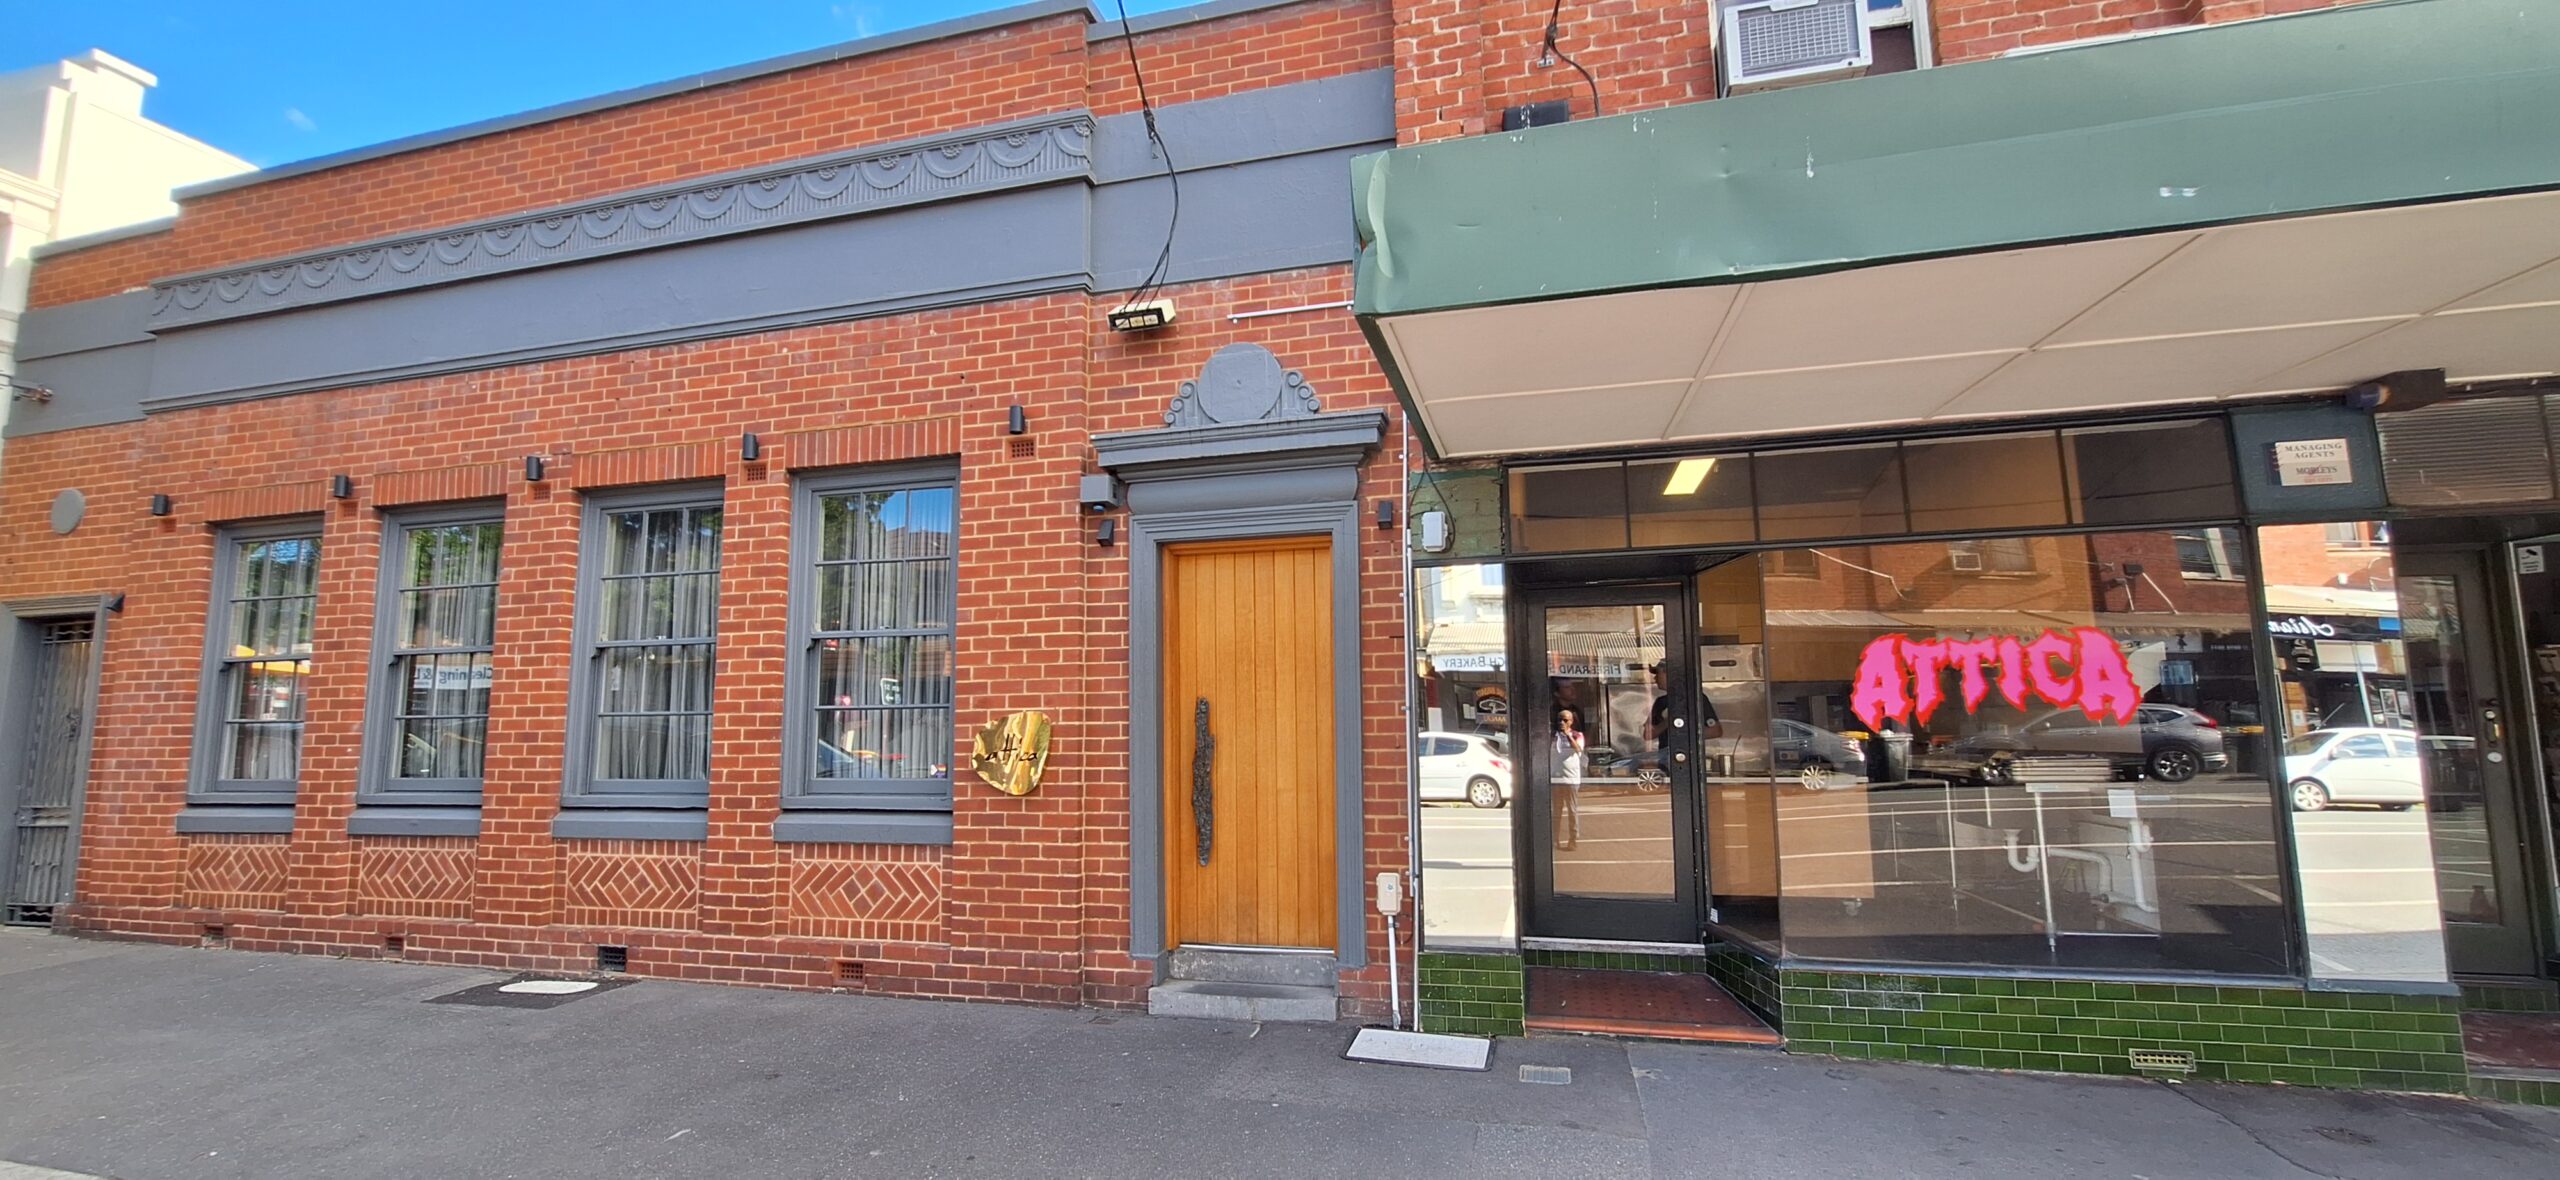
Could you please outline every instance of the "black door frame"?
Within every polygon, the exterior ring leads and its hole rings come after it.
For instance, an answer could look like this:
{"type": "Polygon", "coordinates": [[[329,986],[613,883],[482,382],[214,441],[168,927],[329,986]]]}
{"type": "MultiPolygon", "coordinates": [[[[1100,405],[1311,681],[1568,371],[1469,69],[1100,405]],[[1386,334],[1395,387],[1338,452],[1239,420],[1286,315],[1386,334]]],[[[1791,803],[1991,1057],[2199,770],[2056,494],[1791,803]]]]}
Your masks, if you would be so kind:
{"type": "MultiPolygon", "coordinates": [[[[2482,735],[2484,816],[2487,837],[2499,859],[2492,872],[2499,891],[2514,900],[2504,908],[2508,919],[2496,925],[2445,922],[2443,926],[2448,972],[2458,978],[2511,979],[2543,974],[2549,948],[2542,933],[2551,901],[2547,889],[2536,888],[2541,862],[2527,838],[2536,814],[2530,787],[2540,782],[2540,755],[2534,735],[2534,699],[2509,542],[2483,544],[2394,546],[2395,576],[2450,577],[2456,584],[2473,583],[2456,605],[2479,616],[2465,638],[2474,696],[2481,699],[2470,722],[2482,735]],[[2487,709],[2485,689],[2493,690],[2500,737],[2492,750],[2479,709],[2487,709]],[[2494,751],[2503,761],[2487,762],[2494,751]]],[[[2431,798],[2428,813],[2432,848],[2437,817],[2431,798]]]]}
{"type": "Polygon", "coordinates": [[[1705,866],[1694,724],[1680,728],[1662,764],[1670,779],[1674,896],[1661,901],[1560,897],[1553,890],[1551,785],[1538,782],[1530,770],[1538,761],[1528,743],[1546,741],[1554,702],[1546,676],[1546,612],[1555,607],[1659,604],[1664,608],[1665,686],[1679,700],[1697,688],[1694,579],[1629,583],[1516,587],[1508,613],[1508,649],[1519,655],[1508,674],[1510,699],[1523,707],[1513,711],[1515,796],[1513,832],[1516,893],[1523,939],[1699,945],[1703,936],[1705,866]]]}

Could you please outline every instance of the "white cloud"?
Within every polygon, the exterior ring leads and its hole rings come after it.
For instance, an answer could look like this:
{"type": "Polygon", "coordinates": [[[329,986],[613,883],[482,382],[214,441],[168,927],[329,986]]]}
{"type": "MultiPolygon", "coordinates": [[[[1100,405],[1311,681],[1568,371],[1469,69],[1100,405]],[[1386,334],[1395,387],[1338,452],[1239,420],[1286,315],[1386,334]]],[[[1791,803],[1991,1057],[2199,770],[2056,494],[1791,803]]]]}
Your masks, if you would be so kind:
{"type": "Polygon", "coordinates": [[[283,120],[300,131],[308,132],[316,130],[316,123],[313,119],[298,108],[288,107],[283,112],[283,120]]]}
{"type": "Polygon", "coordinates": [[[857,37],[868,37],[875,33],[874,17],[877,11],[872,5],[857,3],[829,4],[829,13],[837,23],[850,26],[857,37]]]}

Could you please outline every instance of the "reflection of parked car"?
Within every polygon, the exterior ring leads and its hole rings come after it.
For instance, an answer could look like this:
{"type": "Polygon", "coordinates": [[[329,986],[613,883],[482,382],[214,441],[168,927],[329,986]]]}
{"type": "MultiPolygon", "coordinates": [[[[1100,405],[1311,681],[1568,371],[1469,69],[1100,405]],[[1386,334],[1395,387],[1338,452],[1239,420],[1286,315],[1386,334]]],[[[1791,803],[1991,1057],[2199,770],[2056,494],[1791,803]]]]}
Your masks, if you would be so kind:
{"type": "Polygon", "coordinates": [[[1770,720],[1769,743],[1774,762],[1781,772],[1815,766],[1861,776],[1866,772],[1866,756],[1857,744],[1841,734],[1787,718],[1774,718],[1770,720]]]}
{"type": "Polygon", "coordinates": [[[2408,730],[2351,727],[2315,731],[2294,737],[2286,743],[2284,762],[2292,805],[2296,811],[2321,811],[2333,803],[2379,804],[2386,810],[2404,811],[2425,799],[2417,736],[2408,730]]]}
{"type": "Polygon", "coordinates": [[[1506,741],[1502,735],[1472,735],[1426,731],[1418,735],[1419,797],[1426,802],[1464,800],[1480,808],[1497,808],[1506,805],[1513,795],[1512,776],[1506,741]]]}
{"type": "Polygon", "coordinates": [[[2201,772],[2224,770],[2229,761],[2219,723],[2203,713],[2179,705],[2141,704],[2134,726],[2096,720],[2076,709],[2049,712],[2017,730],[1981,734],[1959,743],[1960,750],[1984,755],[2003,750],[2020,754],[2065,754],[2105,756],[2111,760],[2119,777],[2185,782],[2201,772]]]}

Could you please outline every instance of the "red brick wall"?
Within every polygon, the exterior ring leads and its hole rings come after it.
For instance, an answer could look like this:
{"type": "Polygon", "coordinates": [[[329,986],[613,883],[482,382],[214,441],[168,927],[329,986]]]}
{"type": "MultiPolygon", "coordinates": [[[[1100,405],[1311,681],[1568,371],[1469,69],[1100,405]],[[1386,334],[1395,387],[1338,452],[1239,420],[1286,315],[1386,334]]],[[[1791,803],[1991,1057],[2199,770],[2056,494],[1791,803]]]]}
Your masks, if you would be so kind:
{"type": "MultiPolygon", "coordinates": [[[[838,961],[863,963],[865,989],[1051,1002],[1136,1003],[1149,975],[1128,957],[1126,551],[1092,546],[1072,483],[1090,464],[1090,432],[1146,427],[1217,346],[1252,339],[1304,372],[1329,409],[1393,404],[1354,324],[1338,310],[1228,323],[1226,312],[1345,299],[1348,272],[1331,268],[1175,288],[1183,326],[1138,340],[1099,329],[1105,299],[1059,296],[192,410],[138,424],[14,439],[0,495],[0,573],[19,595],[126,591],[109,635],[77,912],[80,924],[186,939],[219,924],[233,945],[373,954],[395,933],[409,957],[516,967],[576,968],[599,942],[630,945],[636,973],[836,987],[838,961]],[[1015,800],[961,779],[949,850],[774,845],[767,835],[780,803],[772,736],[782,724],[790,471],[799,463],[956,452],[963,469],[958,715],[962,730],[1019,707],[1049,711],[1059,734],[1042,792],[1015,800]],[[724,480],[727,512],[710,839],[699,844],[555,839],[582,487],[708,473],[724,480]],[[360,760],[380,529],[376,488],[404,499],[475,486],[504,488],[507,522],[483,831],[477,841],[347,838],[360,760]],[[180,837],[171,826],[182,801],[218,514],[317,509],[325,542],[300,799],[291,837],[180,837]],[[97,505],[79,532],[56,539],[43,521],[52,493],[82,485],[97,505]],[[1027,408],[1031,454],[1018,456],[1003,421],[1009,404],[1027,408]],[[739,462],[733,440],[751,428],[768,440],[763,462],[739,462]],[[326,501],[316,475],[354,475],[354,500],[326,501]],[[522,455],[550,455],[546,483],[521,481],[522,455]],[[175,516],[149,518],[143,502],[153,490],[174,495],[175,516]]],[[[1363,533],[1362,612],[1368,873],[1403,866],[1400,533],[1363,533]]],[[[1371,463],[1364,499],[1394,496],[1401,441],[1371,463]]],[[[1382,966],[1346,984],[1348,995],[1383,1000],[1382,966]]]]}
{"type": "MultiPolygon", "coordinates": [[[[1399,139],[1407,144],[1498,130],[1502,108],[1529,102],[1566,98],[1579,119],[1592,116],[1592,85],[1560,59],[1544,69],[1537,65],[1552,4],[1523,0],[1398,0],[1395,33],[1399,139]]],[[[1716,93],[1712,47],[1713,16],[1705,3],[1692,0],[1601,0],[1597,3],[1567,4],[1559,24],[1558,46],[1592,74],[1604,112],[1617,114],[1703,100],[1716,93]]]]}
{"type": "MultiPolygon", "coordinates": [[[[1312,0],[1306,3],[1138,35],[1138,56],[1151,102],[1160,107],[1262,88],[1279,80],[1298,81],[1384,68],[1391,64],[1392,24],[1386,0],[1312,0]]],[[[1139,108],[1125,40],[1115,39],[1089,45],[1088,60],[1092,110],[1098,115],[1124,114],[1139,108]]],[[[1116,20],[1095,27],[1116,31],[1116,20]]]]}
{"type": "Polygon", "coordinates": [[[1938,0],[1933,13],[1939,60],[1945,64],[1995,57],[2011,49],[2125,34],[2152,28],[2208,22],[2213,23],[2336,7],[2362,0],[1938,0]]]}

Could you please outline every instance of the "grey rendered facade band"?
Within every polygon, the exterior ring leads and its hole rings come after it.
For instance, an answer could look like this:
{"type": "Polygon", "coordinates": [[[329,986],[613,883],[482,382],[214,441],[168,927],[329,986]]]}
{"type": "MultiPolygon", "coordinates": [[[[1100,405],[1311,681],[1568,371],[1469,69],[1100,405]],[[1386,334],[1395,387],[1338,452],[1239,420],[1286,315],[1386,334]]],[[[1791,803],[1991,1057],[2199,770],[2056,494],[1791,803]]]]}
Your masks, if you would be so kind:
{"type": "MultiPolygon", "coordinates": [[[[1142,280],[1162,245],[1170,198],[1138,117],[1066,113],[618,195],[530,216],[516,215],[164,281],[153,289],[28,312],[20,349],[22,377],[57,391],[53,403],[20,405],[5,427],[11,437],[138,420],[148,413],[1055,292],[1121,290],[1142,280]],[[731,293],[714,302],[680,296],[701,289],[731,293]]],[[[1185,178],[1172,282],[1347,263],[1354,251],[1342,178],[1353,155],[1393,143],[1392,71],[1374,70],[1166,107],[1158,120],[1185,178]]]]}

